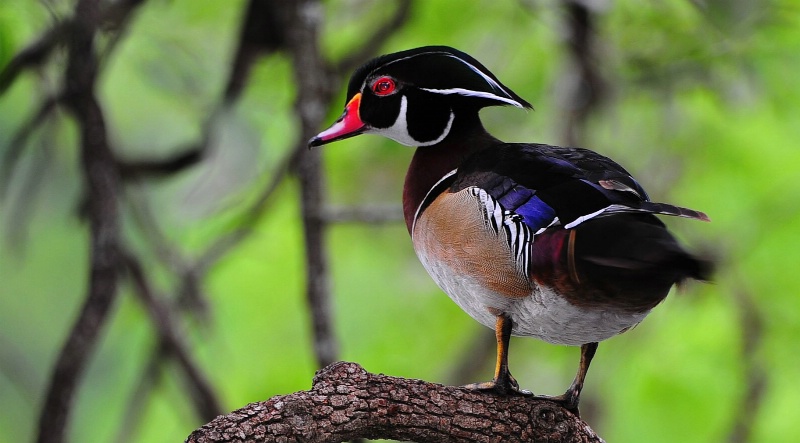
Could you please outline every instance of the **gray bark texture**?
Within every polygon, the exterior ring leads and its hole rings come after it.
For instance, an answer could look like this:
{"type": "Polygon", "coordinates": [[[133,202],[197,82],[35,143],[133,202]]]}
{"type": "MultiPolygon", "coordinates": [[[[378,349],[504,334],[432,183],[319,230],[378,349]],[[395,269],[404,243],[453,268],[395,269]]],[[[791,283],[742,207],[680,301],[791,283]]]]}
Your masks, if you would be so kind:
{"type": "Polygon", "coordinates": [[[419,442],[565,442],[586,443],[603,441],[588,425],[579,418],[547,399],[513,396],[501,396],[422,381],[369,373],[356,363],[338,362],[319,370],[314,378],[311,390],[275,397],[263,402],[252,403],[227,415],[220,416],[193,432],[187,439],[187,443],[232,442],[285,442],[328,443],[348,441],[359,438],[400,440],[419,442]]]}

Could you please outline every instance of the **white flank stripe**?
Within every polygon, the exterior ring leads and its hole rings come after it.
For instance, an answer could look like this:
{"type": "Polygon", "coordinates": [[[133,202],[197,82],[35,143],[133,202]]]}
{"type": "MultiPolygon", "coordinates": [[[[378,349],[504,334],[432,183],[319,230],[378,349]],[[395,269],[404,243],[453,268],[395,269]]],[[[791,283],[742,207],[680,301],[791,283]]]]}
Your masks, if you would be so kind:
{"type": "Polygon", "coordinates": [[[570,229],[585,221],[596,217],[604,213],[622,213],[645,212],[653,212],[648,210],[635,208],[617,204],[613,204],[592,213],[578,217],[578,218],[564,226],[565,229],[570,229]]]}
{"type": "Polygon", "coordinates": [[[431,193],[440,183],[456,173],[458,169],[454,169],[446,174],[433,185],[426,194],[425,196],[416,210],[412,225],[412,229],[411,231],[413,234],[416,223],[419,216],[420,211],[424,202],[426,202],[431,193]]]}
{"type": "Polygon", "coordinates": [[[611,207],[607,207],[592,213],[579,217],[573,221],[564,226],[565,229],[570,229],[587,220],[591,219],[600,214],[601,214],[611,207]]]}
{"type": "Polygon", "coordinates": [[[556,217],[546,226],[541,228],[533,234],[538,235],[542,233],[550,227],[558,225],[560,221],[558,217],[556,217]]]}

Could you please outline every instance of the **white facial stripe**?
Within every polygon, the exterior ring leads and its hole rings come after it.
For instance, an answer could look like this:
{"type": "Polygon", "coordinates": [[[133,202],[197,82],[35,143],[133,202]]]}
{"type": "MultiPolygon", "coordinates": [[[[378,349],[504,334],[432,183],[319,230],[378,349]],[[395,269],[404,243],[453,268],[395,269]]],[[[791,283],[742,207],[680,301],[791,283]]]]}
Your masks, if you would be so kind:
{"type": "Polygon", "coordinates": [[[413,58],[424,55],[437,54],[450,55],[449,53],[441,51],[429,51],[431,52],[427,52],[415,54],[405,57],[394,60],[391,61],[383,65],[376,69],[380,69],[386,66],[413,58]]]}
{"type": "Polygon", "coordinates": [[[367,81],[372,77],[375,72],[395,63],[407,60],[421,55],[436,54],[440,53],[445,54],[439,51],[431,51],[433,52],[428,52],[417,54],[412,55],[394,60],[384,64],[376,68],[369,73],[366,77],[364,82],[361,87],[360,91],[363,92],[366,87],[367,81]]]}
{"type": "Polygon", "coordinates": [[[450,111],[449,119],[441,135],[436,139],[429,141],[420,141],[415,139],[409,134],[408,129],[407,116],[408,102],[407,97],[403,95],[401,99],[400,111],[396,120],[391,127],[383,129],[379,128],[371,128],[365,132],[384,136],[404,145],[414,147],[434,145],[442,141],[450,133],[454,119],[454,112],[450,111]]]}
{"type": "Polygon", "coordinates": [[[448,53],[448,56],[452,57],[468,66],[472,70],[479,75],[494,89],[500,90],[510,96],[511,94],[506,90],[496,81],[483,72],[479,69],[473,65],[462,59],[448,53]]]}
{"type": "MultiPolygon", "coordinates": [[[[453,58],[466,65],[474,72],[481,76],[490,86],[493,89],[501,91],[510,97],[512,94],[495,80],[472,64],[450,53],[441,51],[432,51],[428,52],[416,54],[391,61],[377,69],[382,69],[389,65],[423,55],[438,54],[453,58]]],[[[514,100],[488,93],[480,93],[473,91],[476,94],[471,94],[469,95],[480,96],[479,94],[488,94],[492,96],[491,98],[495,98],[499,100],[513,105],[520,108],[525,108],[520,103],[514,100]]],[[[362,84],[362,91],[364,87],[362,84]]]]}
{"type": "Polygon", "coordinates": [[[467,96],[477,97],[500,101],[520,108],[524,108],[523,105],[515,100],[509,98],[486,92],[469,90],[462,88],[438,89],[420,88],[422,90],[443,95],[456,94],[467,96]]]}

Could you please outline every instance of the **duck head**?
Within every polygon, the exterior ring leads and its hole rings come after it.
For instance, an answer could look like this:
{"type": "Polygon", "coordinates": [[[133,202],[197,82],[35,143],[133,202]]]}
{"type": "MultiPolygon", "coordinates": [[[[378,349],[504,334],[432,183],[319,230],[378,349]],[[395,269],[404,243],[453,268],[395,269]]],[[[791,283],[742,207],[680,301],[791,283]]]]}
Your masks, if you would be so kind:
{"type": "Polygon", "coordinates": [[[471,56],[453,48],[444,46],[428,46],[381,56],[371,60],[356,70],[350,80],[344,112],[333,125],[310,140],[308,146],[313,147],[361,134],[378,134],[408,146],[429,146],[439,144],[460,127],[459,122],[477,119],[478,112],[482,107],[510,105],[521,108],[531,108],[531,105],[505,86],[487,69],[471,56]]]}

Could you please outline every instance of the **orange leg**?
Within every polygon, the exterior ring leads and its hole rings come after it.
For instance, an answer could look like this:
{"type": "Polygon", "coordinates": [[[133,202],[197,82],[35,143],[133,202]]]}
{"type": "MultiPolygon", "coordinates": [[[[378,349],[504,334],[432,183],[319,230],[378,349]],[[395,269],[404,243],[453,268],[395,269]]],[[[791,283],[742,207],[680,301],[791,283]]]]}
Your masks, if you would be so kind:
{"type": "Polygon", "coordinates": [[[598,347],[598,343],[595,342],[582,345],[581,350],[581,356],[579,368],[575,378],[570,386],[564,394],[556,397],[548,397],[552,400],[556,401],[561,404],[567,409],[579,416],[579,412],[578,408],[580,396],[588,369],[598,347]]]}
{"type": "Polygon", "coordinates": [[[493,391],[500,394],[507,395],[513,394],[524,395],[533,395],[530,391],[519,389],[519,385],[510,372],[508,368],[508,352],[513,322],[511,318],[505,314],[497,315],[495,328],[495,332],[497,340],[497,353],[495,373],[493,380],[489,382],[475,383],[465,386],[470,389],[493,391]]]}

